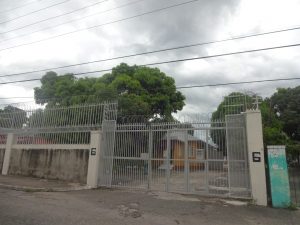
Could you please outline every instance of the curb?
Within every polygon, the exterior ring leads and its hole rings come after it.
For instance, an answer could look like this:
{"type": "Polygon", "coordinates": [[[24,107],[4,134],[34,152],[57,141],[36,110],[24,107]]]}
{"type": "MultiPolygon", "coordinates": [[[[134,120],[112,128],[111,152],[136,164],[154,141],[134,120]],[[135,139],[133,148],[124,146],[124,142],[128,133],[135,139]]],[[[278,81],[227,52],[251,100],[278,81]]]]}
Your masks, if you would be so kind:
{"type": "Polygon", "coordinates": [[[72,191],[87,190],[92,189],[91,187],[87,186],[74,187],[62,188],[58,188],[52,187],[54,188],[36,187],[23,186],[19,186],[3,184],[0,183],[0,188],[12,190],[28,192],[67,192],[72,191]]]}

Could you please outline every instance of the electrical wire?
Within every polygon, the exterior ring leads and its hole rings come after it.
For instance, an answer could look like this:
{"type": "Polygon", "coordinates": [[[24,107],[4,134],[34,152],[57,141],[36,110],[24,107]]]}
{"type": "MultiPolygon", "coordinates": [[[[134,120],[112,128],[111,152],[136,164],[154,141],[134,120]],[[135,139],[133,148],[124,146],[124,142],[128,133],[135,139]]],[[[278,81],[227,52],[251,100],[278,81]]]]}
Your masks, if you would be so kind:
{"type": "Polygon", "coordinates": [[[0,14],[2,14],[16,10],[20,8],[21,8],[25,7],[34,3],[37,3],[43,0],[39,0],[35,1],[36,0],[29,2],[22,5],[17,6],[17,7],[1,11],[0,10],[0,14]]]}
{"type": "MultiPolygon", "coordinates": [[[[298,44],[284,45],[271,47],[265,48],[255,49],[242,51],[227,53],[206,56],[187,58],[174,60],[157,62],[153,63],[149,63],[140,65],[138,66],[150,66],[157,65],[174,63],[181,62],[197,60],[203,59],[207,59],[221,57],[241,54],[258,52],[262,51],[266,51],[278,49],[288,48],[295,47],[299,47],[300,43],[296,43],[298,44]]],[[[114,68],[99,70],[84,72],[78,73],[74,73],[71,75],[76,76],[103,72],[108,72],[112,70],[114,68]]],[[[35,81],[38,81],[42,79],[40,78],[32,78],[34,79],[19,80],[15,81],[11,81],[1,82],[0,85],[6,84],[19,83],[35,81]]]]}
{"type": "MultiPolygon", "coordinates": [[[[79,11],[84,10],[88,8],[92,7],[96,5],[101,4],[110,0],[104,0],[79,8],[74,10],[66,13],[61,14],[46,18],[47,19],[40,20],[33,23],[29,24],[19,27],[3,32],[0,33],[0,35],[1,35],[15,31],[28,27],[41,23],[47,21],[59,18],[60,17],[68,15],[79,11]]],[[[28,35],[22,35],[8,39],[4,39],[6,40],[0,42],[1,43],[5,41],[7,41],[18,38],[19,37],[23,37],[28,35]]],[[[35,32],[31,32],[30,34],[37,33],[35,32]]],[[[57,25],[56,25],[52,27],[57,27],[57,25]]]]}
{"type": "Polygon", "coordinates": [[[58,38],[64,36],[80,32],[96,28],[104,26],[121,22],[134,19],[143,16],[148,15],[162,11],[172,8],[178,7],[184,5],[200,1],[201,0],[191,0],[185,2],[167,6],[168,7],[165,7],[153,10],[143,13],[128,17],[105,23],[92,26],[80,29],[75,30],[70,32],[64,33],[46,38],[35,41],[12,46],[0,49],[0,52],[3,51],[11,49],[19,48],[19,47],[31,45],[58,38]]]}
{"type": "Polygon", "coordinates": [[[260,33],[244,35],[242,36],[238,36],[230,38],[213,41],[204,42],[191,44],[180,46],[167,48],[138,53],[120,56],[118,56],[111,58],[101,59],[90,61],[74,64],[64,65],[66,66],[52,67],[43,69],[24,72],[11,74],[0,75],[0,77],[5,77],[16,76],[34,73],[38,72],[42,72],[52,70],[66,68],[96,63],[115,60],[118,59],[122,59],[127,58],[144,55],[163,52],[167,51],[176,50],[193,47],[212,44],[230,41],[249,38],[254,37],[260,36],[277,33],[291,31],[300,29],[300,25],[299,27],[289,28],[260,33]]]}
{"type": "Polygon", "coordinates": [[[209,84],[199,85],[195,85],[181,86],[175,88],[177,89],[183,89],[198,88],[209,87],[224,86],[233,85],[246,84],[259,83],[272,82],[285,81],[296,80],[300,80],[300,77],[292,77],[290,78],[279,78],[273,79],[257,80],[249,81],[233,82],[223,83],[209,84]]]}
{"type": "Polygon", "coordinates": [[[46,7],[33,11],[30,12],[14,18],[4,21],[0,22],[0,25],[14,21],[19,19],[33,14],[47,9],[54,7],[58,5],[64,4],[65,3],[70,1],[72,0],[64,0],[64,1],[50,5],[46,7]]]}
{"type": "Polygon", "coordinates": [[[19,104],[29,103],[33,103],[35,101],[27,101],[23,102],[19,102],[5,103],[1,103],[0,106],[14,105],[19,104]]]}
{"type": "Polygon", "coordinates": [[[34,98],[32,97],[26,97],[22,96],[24,97],[0,97],[0,100],[13,99],[25,99],[34,98]]]}
{"type": "MultiPolygon", "coordinates": [[[[272,79],[258,80],[246,81],[234,82],[220,83],[210,84],[198,85],[178,86],[176,88],[177,90],[180,89],[202,88],[207,87],[227,86],[231,85],[248,84],[259,83],[272,82],[287,81],[296,80],[300,80],[300,77],[292,77],[288,78],[278,78],[272,79]]],[[[0,100],[17,99],[25,98],[28,99],[34,98],[35,97],[31,97],[27,96],[29,97],[12,97],[0,98],[0,100]]],[[[67,97],[85,97],[98,96],[100,95],[71,95],[67,97]]],[[[27,102],[22,102],[8,103],[6,104],[11,104],[26,103],[33,102],[31,101],[25,101],[27,102]]],[[[44,100],[61,99],[63,98],[47,98],[45,99],[41,99],[44,100]]]]}
{"type": "MultiPolygon", "coordinates": [[[[0,43],[2,43],[23,37],[29,36],[36,33],[54,28],[60,27],[60,26],[78,21],[97,15],[102,14],[118,9],[139,3],[146,0],[137,0],[139,1],[135,1],[131,2],[112,8],[92,14],[76,19],[67,21],[67,22],[60,23],[53,26],[49,26],[42,29],[41,29],[31,32],[16,36],[11,38],[0,40],[0,43]]],[[[14,29],[7,32],[1,33],[0,34],[0,35],[3,34],[7,33],[11,31],[17,30],[18,29],[14,29]]],[[[20,29],[23,28],[22,26],[20,29]]]]}

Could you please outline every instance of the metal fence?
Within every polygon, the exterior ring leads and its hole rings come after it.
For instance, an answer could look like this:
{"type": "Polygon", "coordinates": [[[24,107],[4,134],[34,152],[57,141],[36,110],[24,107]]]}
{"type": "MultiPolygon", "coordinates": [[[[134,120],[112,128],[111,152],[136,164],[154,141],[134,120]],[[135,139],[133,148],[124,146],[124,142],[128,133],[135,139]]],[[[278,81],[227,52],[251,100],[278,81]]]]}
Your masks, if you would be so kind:
{"type": "Polygon", "coordinates": [[[245,198],[251,197],[251,193],[246,145],[245,126],[242,115],[227,116],[225,121],[200,120],[191,122],[184,122],[160,123],[138,118],[138,123],[127,123],[124,119],[120,122],[120,117],[117,118],[117,103],[104,103],[64,107],[59,106],[34,109],[28,109],[12,107],[6,107],[0,114],[0,148],[4,148],[8,138],[7,134],[13,135],[12,143],[13,149],[90,149],[90,131],[96,129],[102,129],[102,134],[99,177],[99,185],[109,187],[121,187],[209,195],[218,195],[245,198]]]}
{"type": "Polygon", "coordinates": [[[187,193],[191,193],[207,195],[220,195],[225,196],[247,198],[251,197],[251,191],[249,179],[249,173],[246,146],[245,127],[240,115],[236,115],[239,119],[228,119],[227,123],[219,121],[213,122],[209,121],[205,122],[203,121],[196,123],[157,123],[147,124],[143,123],[131,124],[114,124],[108,121],[107,126],[103,126],[103,144],[106,149],[103,156],[105,161],[101,167],[99,172],[100,186],[118,187],[187,193]]]}
{"type": "Polygon", "coordinates": [[[55,106],[40,108],[24,108],[24,109],[12,106],[8,106],[3,109],[0,113],[0,128],[5,129],[48,129],[55,128],[56,130],[62,128],[88,128],[101,127],[103,120],[112,119],[116,120],[117,110],[117,103],[103,103],[99,104],[87,104],[72,106],[55,106]]]}
{"type": "Polygon", "coordinates": [[[239,114],[248,110],[258,109],[259,105],[262,101],[262,97],[259,96],[255,93],[251,92],[247,91],[249,92],[240,92],[232,93],[229,95],[224,97],[223,102],[220,109],[220,117],[223,118],[227,115],[230,115],[239,114]]]}
{"type": "Polygon", "coordinates": [[[292,203],[300,207],[300,166],[298,165],[291,165],[293,166],[289,166],[289,179],[290,187],[291,197],[292,203]]]}
{"type": "Polygon", "coordinates": [[[101,129],[102,125],[102,122],[111,119],[116,121],[117,111],[117,103],[113,103],[105,102],[105,103],[80,105],[64,107],[60,106],[56,106],[40,108],[32,107],[34,108],[9,106],[5,107],[0,113],[0,147],[5,148],[6,141],[8,133],[14,133],[13,144],[14,148],[19,149],[45,149],[49,148],[54,149],[88,149],[90,141],[90,130],[101,129]]]}

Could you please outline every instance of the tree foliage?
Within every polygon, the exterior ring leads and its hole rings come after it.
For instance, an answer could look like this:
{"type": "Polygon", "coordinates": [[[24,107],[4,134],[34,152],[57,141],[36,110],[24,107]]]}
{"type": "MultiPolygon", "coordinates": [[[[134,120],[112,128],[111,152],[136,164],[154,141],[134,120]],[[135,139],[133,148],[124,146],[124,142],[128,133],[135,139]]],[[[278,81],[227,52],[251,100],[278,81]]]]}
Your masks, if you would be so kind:
{"type": "Polygon", "coordinates": [[[140,66],[131,66],[123,63],[113,68],[111,73],[108,73],[98,78],[77,78],[71,74],[67,74],[60,76],[54,72],[47,72],[41,80],[42,86],[35,88],[35,97],[36,103],[52,105],[63,105],[67,106],[82,103],[101,101],[117,100],[119,104],[119,113],[127,115],[144,115],[149,116],[149,119],[158,117],[167,120],[173,119],[171,114],[183,108],[185,98],[176,88],[174,79],[168,76],[156,68],[152,68],[140,66]]]}
{"type": "Polygon", "coordinates": [[[270,101],[267,97],[260,105],[260,109],[262,117],[263,129],[264,146],[271,145],[285,145],[289,143],[289,138],[287,134],[283,131],[283,124],[277,117],[270,104],[270,101]]]}
{"type": "Polygon", "coordinates": [[[281,88],[277,89],[277,92],[272,95],[270,99],[270,103],[274,112],[275,112],[278,119],[282,122],[283,126],[283,131],[293,140],[300,141],[300,86],[293,88],[281,88]]]}
{"type": "Polygon", "coordinates": [[[298,164],[300,164],[300,86],[293,88],[278,88],[276,92],[272,95],[269,101],[271,107],[276,116],[276,119],[279,120],[282,125],[282,129],[287,135],[289,140],[287,142],[287,150],[289,154],[292,158],[296,158],[298,160],[298,164]]]}

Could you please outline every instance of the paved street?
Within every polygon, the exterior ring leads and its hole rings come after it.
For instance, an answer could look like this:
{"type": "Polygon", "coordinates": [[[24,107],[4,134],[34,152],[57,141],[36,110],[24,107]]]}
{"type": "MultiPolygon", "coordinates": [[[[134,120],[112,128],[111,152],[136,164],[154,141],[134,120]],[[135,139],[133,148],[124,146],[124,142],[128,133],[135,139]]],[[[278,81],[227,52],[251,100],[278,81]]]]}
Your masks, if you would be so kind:
{"type": "Polygon", "coordinates": [[[44,192],[18,191],[7,189],[0,189],[0,224],[3,225],[65,225],[84,224],[91,225],[98,224],[121,225],[147,224],[145,225],[158,224],[168,225],[189,224],[212,224],[216,225],[220,224],[224,225],[253,224],[279,224],[277,225],[299,224],[300,218],[300,211],[295,211],[274,209],[254,206],[236,206],[217,199],[209,198],[200,198],[196,196],[188,196],[164,193],[140,192],[101,189],[64,192],[44,192]]]}

